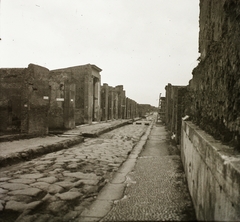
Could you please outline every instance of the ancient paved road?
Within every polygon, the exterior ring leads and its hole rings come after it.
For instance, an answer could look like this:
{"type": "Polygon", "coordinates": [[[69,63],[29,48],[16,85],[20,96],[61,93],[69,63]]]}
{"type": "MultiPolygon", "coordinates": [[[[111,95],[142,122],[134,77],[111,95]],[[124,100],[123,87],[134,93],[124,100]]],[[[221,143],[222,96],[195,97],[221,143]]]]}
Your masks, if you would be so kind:
{"type": "Polygon", "coordinates": [[[149,126],[133,124],[134,125],[128,125],[105,134],[98,138],[94,139],[88,139],[83,143],[68,149],[48,154],[34,160],[0,169],[0,222],[14,221],[35,222],[48,222],[71,221],[80,215],[82,211],[94,201],[99,191],[112,177],[114,173],[128,156],[134,145],[140,138],[149,126]]]}

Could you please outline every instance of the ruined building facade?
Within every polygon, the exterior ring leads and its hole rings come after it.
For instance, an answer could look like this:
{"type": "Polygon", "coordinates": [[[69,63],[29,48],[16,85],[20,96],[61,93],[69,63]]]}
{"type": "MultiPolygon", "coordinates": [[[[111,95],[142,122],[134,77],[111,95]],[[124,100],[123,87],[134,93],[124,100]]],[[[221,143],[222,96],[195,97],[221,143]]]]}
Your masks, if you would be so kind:
{"type": "Polygon", "coordinates": [[[48,82],[49,75],[49,70],[43,67],[38,66],[31,64],[26,68],[0,69],[0,75],[1,79],[0,84],[0,127],[1,131],[6,131],[26,133],[33,134],[48,134],[48,113],[50,105],[49,100],[51,92],[48,82]]]}
{"type": "Polygon", "coordinates": [[[47,68],[32,64],[26,68],[18,68],[0,69],[0,133],[21,133],[41,135],[47,134],[49,130],[62,129],[71,129],[80,124],[90,124],[93,122],[106,121],[116,119],[125,119],[136,118],[143,109],[141,109],[142,105],[126,97],[126,93],[121,84],[115,87],[109,86],[105,83],[101,87],[101,69],[95,65],[89,64],[54,70],[48,70],[47,68]]]}

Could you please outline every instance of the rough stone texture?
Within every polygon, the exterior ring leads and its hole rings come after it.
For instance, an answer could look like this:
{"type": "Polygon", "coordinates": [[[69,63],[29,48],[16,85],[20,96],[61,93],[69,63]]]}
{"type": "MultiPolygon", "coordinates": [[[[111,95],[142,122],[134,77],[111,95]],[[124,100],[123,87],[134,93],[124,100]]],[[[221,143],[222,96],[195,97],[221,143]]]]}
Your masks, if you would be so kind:
{"type": "Polygon", "coordinates": [[[49,84],[51,87],[51,97],[50,101],[49,120],[49,127],[50,129],[54,129],[61,128],[70,129],[75,127],[75,114],[74,116],[75,102],[76,87],[75,83],[76,81],[72,76],[72,75],[67,72],[65,72],[61,70],[57,71],[50,71],[49,76],[49,84]]]}
{"type": "Polygon", "coordinates": [[[48,86],[48,69],[33,64],[29,64],[28,68],[22,69],[0,69],[0,75],[1,79],[0,88],[1,88],[0,95],[0,116],[1,126],[0,130],[4,131],[19,132],[31,134],[35,134],[40,135],[48,133],[48,116],[49,102],[50,90],[48,86]]]}
{"type": "Polygon", "coordinates": [[[238,148],[240,147],[240,60],[240,2],[235,0],[211,0],[213,1],[200,0],[200,27],[199,40],[200,64],[192,71],[193,77],[189,84],[189,93],[187,97],[189,104],[189,109],[188,111],[194,122],[207,132],[216,138],[228,143],[238,148]]]}
{"type": "Polygon", "coordinates": [[[11,69],[0,69],[0,79],[1,77],[0,86],[1,90],[0,91],[0,130],[3,131],[9,130],[13,131],[17,131],[20,132],[21,126],[21,92],[23,80],[24,72],[25,74],[25,69],[13,68],[11,69]]]}
{"type": "Polygon", "coordinates": [[[177,144],[181,143],[180,142],[181,132],[181,125],[182,117],[185,116],[185,104],[184,99],[187,89],[186,91],[187,86],[174,86],[170,84],[169,84],[165,87],[166,91],[166,100],[165,113],[166,111],[165,119],[164,123],[165,121],[168,130],[172,133],[173,137],[177,144]]]}
{"type": "MultiPolygon", "coordinates": [[[[72,86],[70,89],[70,96],[73,101],[69,103],[69,108],[74,107],[74,113],[72,113],[71,109],[67,109],[70,113],[63,114],[67,111],[65,107],[62,102],[55,102],[51,109],[50,113],[54,119],[52,120],[51,128],[59,128],[58,123],[58,117],[62,122],[65,121],[66,123],[66,118],[72,118],[71,121],[75,120],[75,124],[77,125],[85,123],[92,123],[92,121],[99,121],[101,112],[100,105],[100,90],[101,78],[100,73],[102,70],[96,66],[89,64],[84,65],[55,70],[51,70],[50,73],[52,79],[50,84],[56,85],[55,79],[59,78],[57,85],[53,88],[55,88],[55,96],[54,100],[56,100],[56,94],[64,98],[64,104],[66,105],[65,101],[64,92],[64,88],[67,82],[75,83],[75,88],[72,86]],[[62,87],[62,93],[59,89],[58,86],[62,87]],[[63,117],[65,118],[63,121],[63,117]]],[[[70,125],[73,126],[73,124],[70,125]]]]}
{"type": "Polygon", "coordinates": [[[187,178],[189,190],[193,200],[198,220],[203,221],[240,221],[240,154],[236,155],[236,151],[228,146],[223,145],[208,134],[198,128],[197,126],[190,122],[183,122],[182,133],[181,156],[187,178]]]}

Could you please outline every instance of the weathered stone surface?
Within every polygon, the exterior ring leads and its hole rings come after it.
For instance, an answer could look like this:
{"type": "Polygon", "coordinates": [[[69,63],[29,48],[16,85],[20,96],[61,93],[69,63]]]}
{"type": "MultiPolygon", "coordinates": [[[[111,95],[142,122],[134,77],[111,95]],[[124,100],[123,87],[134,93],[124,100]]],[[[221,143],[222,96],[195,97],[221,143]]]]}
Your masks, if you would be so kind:
{"type": "Polygon", "coordinates": [[[78,192],[69,192],[71,191],[59,194],[56,194],[56,196],[60,198],[62,200],[73,200],[82,196],[82,194],[78,192]]]}
{"type": "Polygon", "coordinates": [[[48,206],[48,210],[55,214],[61,212],[61,211],[65,211],[67,208],[66,202],[64,201],[54,201],[56,202],[51,202],[48,206]]]}
{"type": "Polygon", "coordinates": [[[8,190],[0,188],[0,194],[3,194],[8,192],[8,190]]]}
{"type": "Polygon", "coordinates": [[[18,211],[21,212],[25,210],[26,206],[26,204],[21,202],[12,201],[8,201],[6,204],[5,209],[8,210],[18,211]]]}
{"type": "Polygon", "coordinates": [[[85,173],[79,172],[70,173],[66,173],[66,172],[62,174],[65,176],[81,179],[97,179],[98,177],[93,173],[87,173],[89,174],[85,173]]]}
{"type": "Polygon", "coordinates": [[[73,182],[65,181],[59,181],[61,182],[57,182],[56,185],[58,185],[62,187],[68,189],[72,189],[70,188],[74,187],[74,183],[73,182]]]}
{"type": "Polygon", "coordinates": [[[0,182],[4,182],[10,180],[11,178],[6,177],[2,177],[1,179],[0,177],[0,182]]]}
{"type": "Polygon", "coordinates": [[[47,191],[48,188],[50,184],[45,182],[37,182],[30,185],[33,187],[35,187],[45,191],[47,191]]]}
{"type": "Polygon", "coordinates": [[[13,179],[9,180],[9,182],[14,183],[29,184],[31,184],[35,182],[35,179],[13,179]]]}
{"type": "Polygon", "coordinates": [[[231,0],[218,0],[208,1],[200,0],[200,22],[199,42],[200,62],[196,68],[192,72],[193,76],[189,83],[189,92],[186,98],[188,101],[188,114],[197,125],[207,132],[225,143],[229,143],[239,150],[240,144],[240,108],[239,95],[240,89],[239,84],[239,80],[240,63],[239,58],[240,44],[239,37],[240,33],[238,15],[239,17],[240,2],[231,0]]]}
{"type": "Polygon", "coordinates": [[[57,180],[57,178],[52,176],[50,177],[46,177],[38,179],[38,181],[46,182],[47,183],[51,184],[56,182],[57,180]]]}
{"type": "Polygon", "coordinates": [[[77,181],[87,185],[97,185],[99,181],[99,179],[92,180],[90,179],[91,180],[86,180],[82,179],[82,180],[77,181]]]}
{"type": "Polygon", "coordinates": [[[56,184],[50,184],[48,188],[49,189],[47,189],[50,194],[54,194],[62,192],[64,189],[64,188],[56,184]]]}
{"type": "Polygon", "coordinates": [[[63,221],[66,222],[70,221],[74,219],[78,216],[78,212],[74,211],[72,211],[68,212],[63,218],[63,221]]]}
{"type": "Polygon", "coordinates": [[[235,156],[233,152],[234,149],[222,144],[214,139],[206,133],[201,130],[194,124],[188,121],[183,122],[181,154],[188,182],[189,191],[195,204],[197,218],[198,220],[219,221],[239,221],[240,217],[239,213],[240,205],[239,196],[240,198],[240,160],[239,156],[235,156]],[[213,211],[210,209],[216,209],[213,211]]]}
{"type": "Polygon", "coordinates": [[[1,212],[4,208],[5,201],[1,200],[0,201],[0,210],[1,212]]]}
{"type": "Polygon", "coordinates": [[[10,191],[15,190],[19,190],[28,188],[29,186],[25,184],[17,183],[9,183],[1,185],[0,186],[0,187],[7,190],[12,190],[10,191]]]}
{"type": "Polygon", "coordinates": [[[25,179],[38,179],[44,177],[44,175],[39,173],[35,173],[33,174],[26,174],[20,175],[20,178],[25,179]]]}
{"type": "Polygon", "coordinates": [[[28,189],[19,190],[15,190],[8,193],[11,195],[25,195],[32,196],[36,196],[43,191],[39,190],[41,189],[35,188],[26,188],[28,189]]]}

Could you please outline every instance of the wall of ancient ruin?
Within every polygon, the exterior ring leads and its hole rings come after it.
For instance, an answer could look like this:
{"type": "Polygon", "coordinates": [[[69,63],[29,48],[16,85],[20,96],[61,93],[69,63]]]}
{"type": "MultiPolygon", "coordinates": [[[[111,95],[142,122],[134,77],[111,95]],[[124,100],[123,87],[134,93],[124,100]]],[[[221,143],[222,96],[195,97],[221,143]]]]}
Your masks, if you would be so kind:
{"type": "Polygon", "coordinates": [[[0,126],[0,130],[3,131],[19,131],[20,133],[21,127],[21,95],[23,80],[25,69],[19,68],[10,68],[8,69],[0,69],[0,79],[1,77],[0,86],[0,122],[1,122],[0,126]]]}
{"type": "Polygon", "coordinates": [[[48,83],[48,74],[49,70],[43,67],[38,66],[33,64],[29,64],[28,68],[22,69],[23,68],[4,69],[0,69],[1,82],[0,83],[0,114],[1,130],[4,131],[18,132],[32,134],[48,134],[48,117],[49,103],[50,89],[48,83]]]}
{"type": "Polygon", "coordinates": [[[166,91],[165,110],[165,119],[164,121],[167,127],[167,128],[172,135],[172,140],[173,138],[178,145],[180,143],[181,135],[181,123],[182,119],[185,115],[185,105],[186,107],[185,100],[185,96],[187,92],[187,87],[185,86],[177,86],[169,84],[165,87],[166,91]]]}
{"type": "Polygon", "coordinates": [[[198,65],[193,71],[193,75],[192,79],[189,83],[189,93],[187,98],[189,103],[189,114],[194,122],[207,132],[224,142],[239,148],[240,146],[240,37],[240,2],[236,0],[214,0],[210,1],[204,0],[200,0],[200,22],[199,43],[200,61],[198,65]]]}
{"type": "Polygon", "coordinates": [[[240,159],[235,154],[236,151],[230,147],[222,144],[190,121],[183,121],[182,127],[181,150],[181,156],[188,184],[188,186],[194,206],[197,218],[200,221],[240,221],[240,159]]]}
{"type": "Polygon", "coordinates": [[[49,117],[49,128],[52,129],[70,129],[75,127],[75,106],[76,98],[75,100],[76,88],[76,84],[75,86],[76,80],[72,77],[71,72],[64,70],[54,70],[49,72],[49,84],[51,88],[50,104],[49,117]]]}

